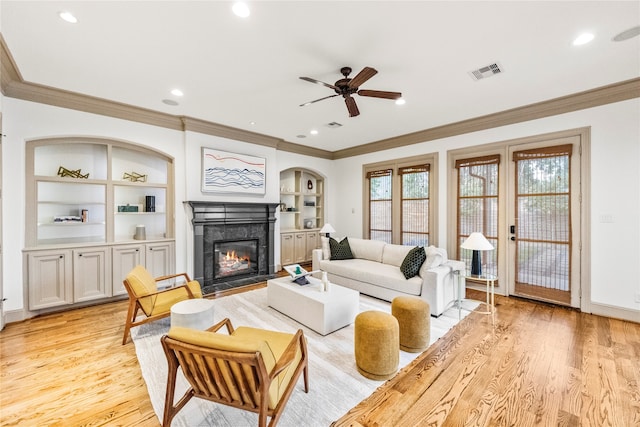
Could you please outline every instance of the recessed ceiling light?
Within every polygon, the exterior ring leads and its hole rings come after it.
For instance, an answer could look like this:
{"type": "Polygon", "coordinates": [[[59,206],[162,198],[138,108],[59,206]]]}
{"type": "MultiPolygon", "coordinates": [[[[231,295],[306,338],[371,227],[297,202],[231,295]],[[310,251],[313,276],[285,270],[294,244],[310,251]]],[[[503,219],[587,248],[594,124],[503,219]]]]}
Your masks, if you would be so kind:
{"type": "Polygon", "coordinates": [[[78,20],[72,13],[68,12],[64,11],[66,12],[60,12],[59,14],[60,18],[67,22],[72,23],[76,23],[79,21],[78,20]]]}
{"type": "Polygon", "coordinates": [[[179,89],[173,89],[172,91],[171,89],[171,94],[175,96],[181,97],[185,94],[179,89]]]}
{"type": "Polygon", "coordinates": [[[169,99],[163,99],[162,102],[167,105],[174,106],[180,105],[179,104],[177,101],[169,99]]]}
{"type": "Polygon", "coordinates": [[[316,135],[318,134],[318,130],[313,129],[313,130],[310,131],[311,136],[312,135],[316,135]]]}
{"type": "Polygon", "coordinates": [[[232,7],[234,14],[240,17],[245,18],[249,16],[250,14],[250,10],[247,4],[243,2],[235,2],[232,7]]]}
{"type": "Polygon", "coordinates": [[[256,124],[255,121],[251,121],[248,123],[252,126],[254,126],[256,124]]]}
{"type": "Polygon", "coordinates": [[[402,98],[400,98],[395,101],[396,106],[397,105],[403,105],[407,102],[402,98]]]}
{"type": "Polygon", "coordinates": [[[577,46],[579,45],[583,45],[587,43],[588,43],[594,39],[594,35],[591,33],[584,33],[579,36],[573,41],[573,45],[577,46]]]}

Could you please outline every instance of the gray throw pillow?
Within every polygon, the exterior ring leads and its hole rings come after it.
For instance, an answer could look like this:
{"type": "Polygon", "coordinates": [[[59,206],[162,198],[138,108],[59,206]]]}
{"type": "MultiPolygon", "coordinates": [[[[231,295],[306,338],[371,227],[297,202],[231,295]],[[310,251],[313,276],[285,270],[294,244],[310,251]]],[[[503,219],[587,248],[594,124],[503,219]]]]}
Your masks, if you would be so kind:
{"type": "Polygon", "coordinates": [[[419,246],[410,250],[407,254],[400,267],[400,269],[407,280],[417,275],[422,265],[426,259],[426,253],[423,247],[419,246]]]}
{"type": "Polygon", "coordinates": [[[329,243],[331,255],[330,260],[338,260],[353,259],[353,255],[346,236],[344,239],[339,242],[333,238],[330,238],[329,243]]]}

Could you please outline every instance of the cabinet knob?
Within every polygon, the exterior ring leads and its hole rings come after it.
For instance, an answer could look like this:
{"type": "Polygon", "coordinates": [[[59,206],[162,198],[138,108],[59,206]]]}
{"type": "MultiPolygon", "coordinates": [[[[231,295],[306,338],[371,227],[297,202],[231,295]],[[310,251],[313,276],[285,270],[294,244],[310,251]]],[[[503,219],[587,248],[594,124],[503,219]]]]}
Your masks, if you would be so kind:
{"type": "Polygon", "coordinates": [[[82,257],[84,255],[81,253],[79,253],[79,257],[82,257]]]}
{"type": "Polygon", "coordinates": [[[62,259],[65,257],[62,255],[60,255],[59,258],[62,259]]]}

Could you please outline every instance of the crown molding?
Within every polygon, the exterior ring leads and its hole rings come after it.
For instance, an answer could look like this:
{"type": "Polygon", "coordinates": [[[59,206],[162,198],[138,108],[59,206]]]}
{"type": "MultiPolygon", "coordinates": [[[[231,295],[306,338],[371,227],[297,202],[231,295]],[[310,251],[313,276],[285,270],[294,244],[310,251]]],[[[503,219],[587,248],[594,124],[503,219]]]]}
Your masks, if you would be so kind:
{"type": "Polygon", "coordinates": [[[483,130],[561,114],[640,97],[640,78],[632,79],[553,99],[491,114],[428,129],[412,133],[377,141],[333,152],[334,159],[340,159],[415,144],[483,130]]]}
{"type": "Polygon", "coordinates": [[[532,120],[640,97],[640,77],[549,100],[470,119],[444,125],[332,152],[291,142],[278,138],[199,119],[183,116],[177,116],[143,108],[24,81],[14,60],[1,34],[0,35],[0,89],[5,96],[40,103],[182,131],[192,131],[270,147],[283,151],[332,160],[346,158],[405,146],[532,120]]]}

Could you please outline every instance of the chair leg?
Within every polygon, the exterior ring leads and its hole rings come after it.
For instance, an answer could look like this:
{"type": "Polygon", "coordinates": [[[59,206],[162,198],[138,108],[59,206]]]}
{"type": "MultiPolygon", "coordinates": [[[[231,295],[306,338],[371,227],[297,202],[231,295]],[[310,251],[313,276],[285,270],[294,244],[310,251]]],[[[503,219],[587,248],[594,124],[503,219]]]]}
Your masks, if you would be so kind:
{"type": "Polygon", "coordinates": [[[164,411],[162,423],[162,427],[170,427],[173,418],[186,404],[193,396],[194,392],[192,387],[190,387],[183,397],[174,405],[175,388],[176,382],[177,370],[179,366],[177,358],[173,350],[169,349],[165,343],[166,335],[161,338],[162,346],[167,357],[168,367],[167,387],[166,391],[164,411]]]}
{"type": "Polygon", "coordinates": [[[137,315],[138,310],[136,301],[130,298],[126,322],[124,332],[123,338],[122,345],[126,345],[131,327],[134,322],[137,315]]]}

